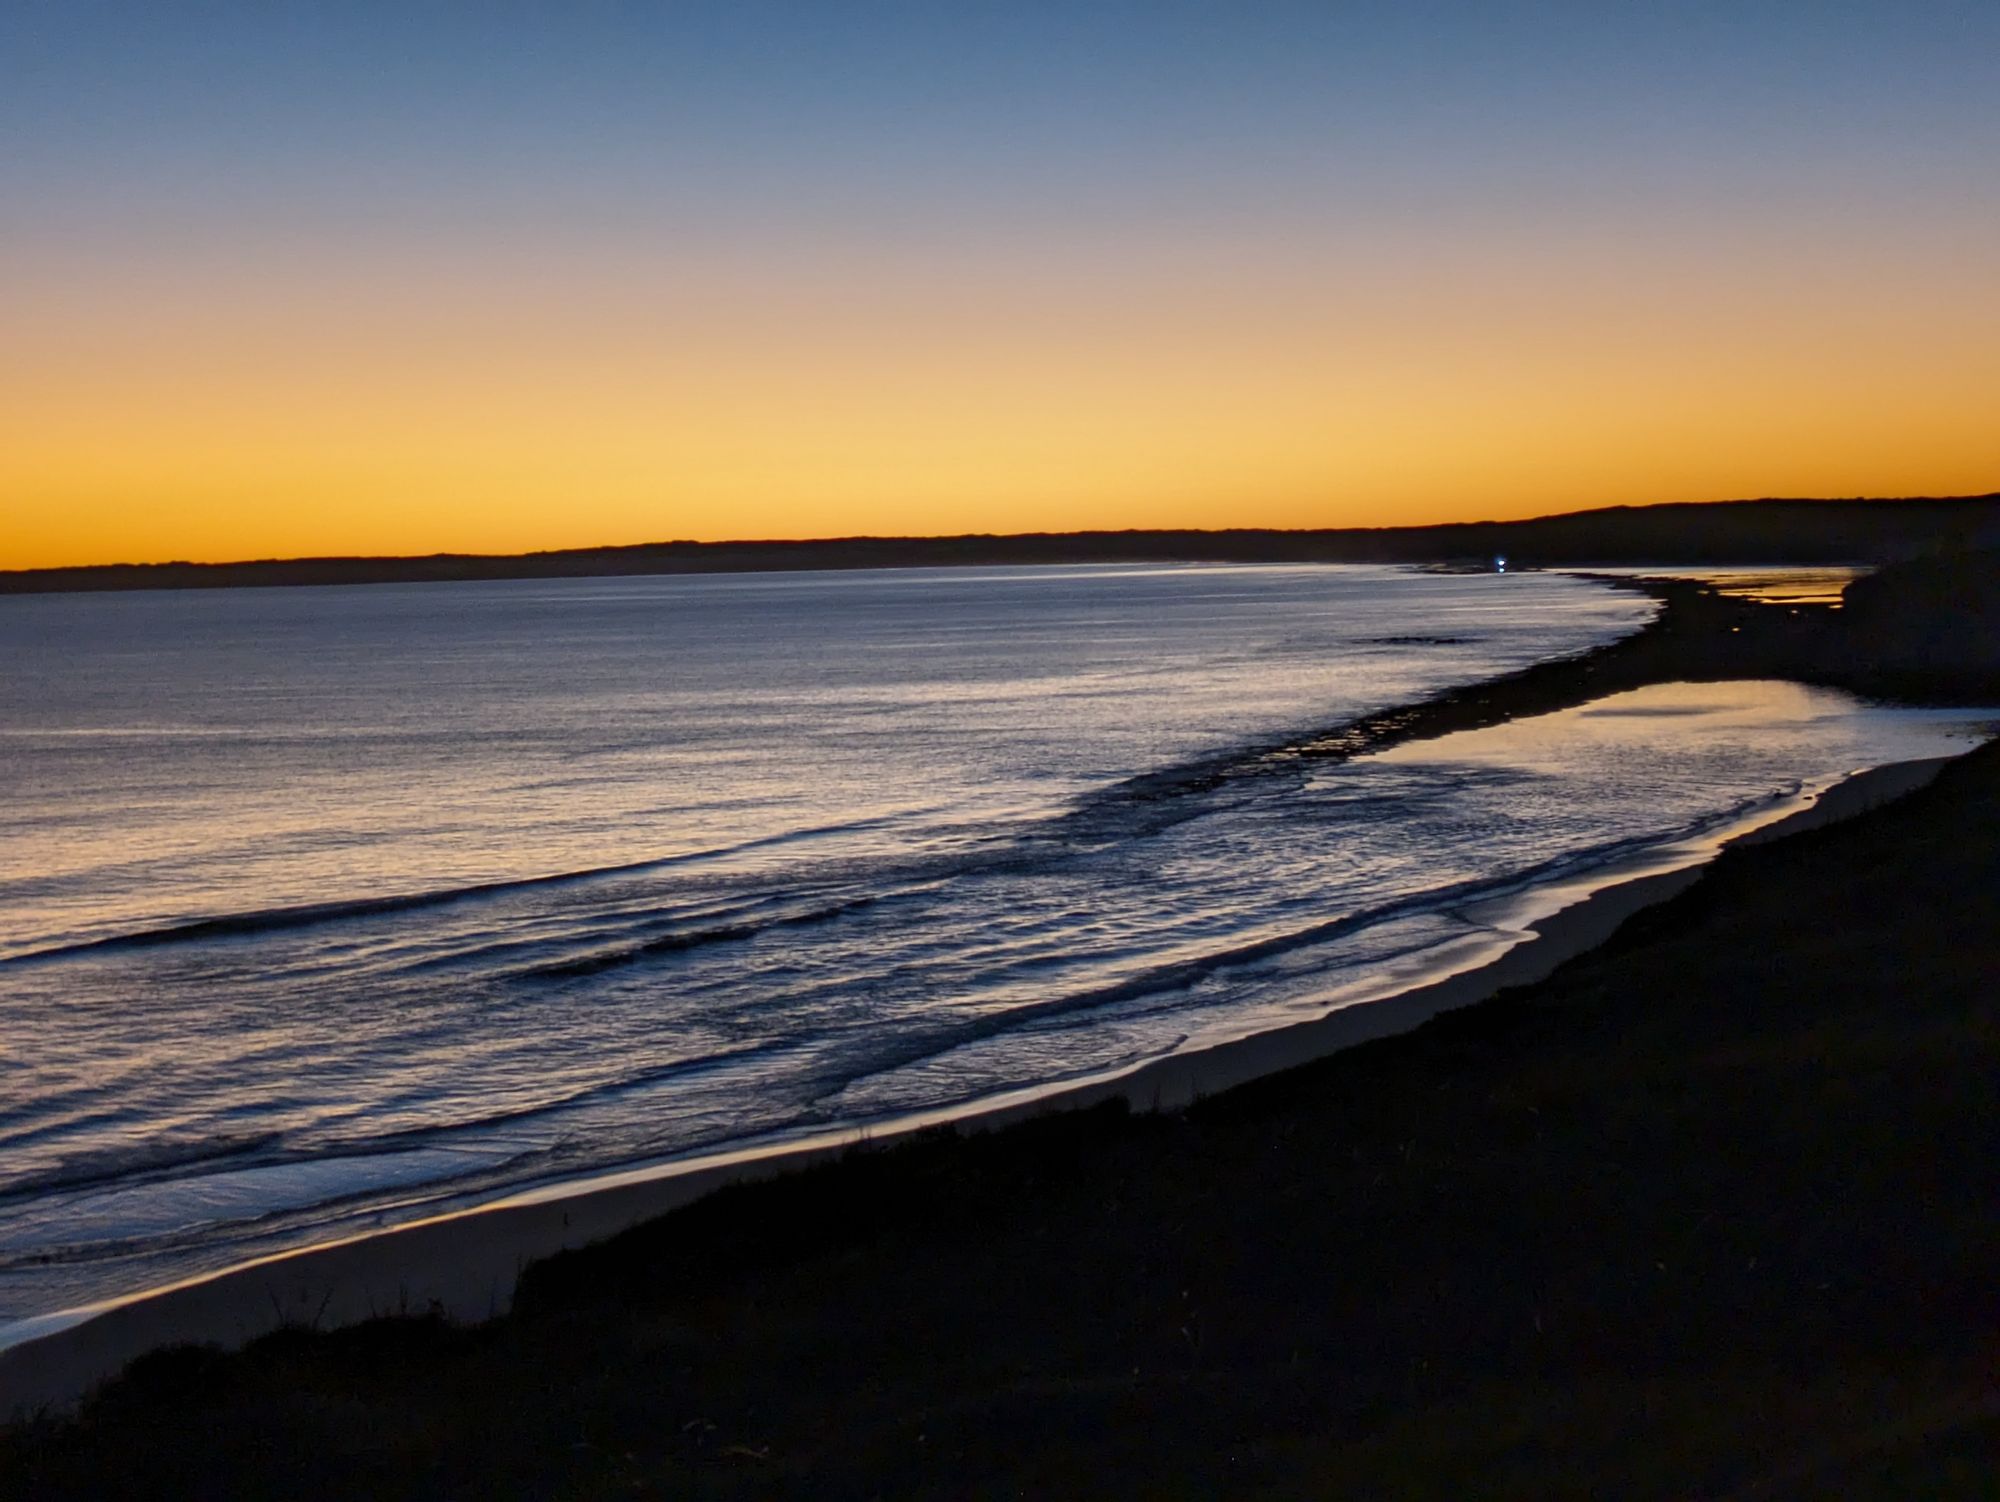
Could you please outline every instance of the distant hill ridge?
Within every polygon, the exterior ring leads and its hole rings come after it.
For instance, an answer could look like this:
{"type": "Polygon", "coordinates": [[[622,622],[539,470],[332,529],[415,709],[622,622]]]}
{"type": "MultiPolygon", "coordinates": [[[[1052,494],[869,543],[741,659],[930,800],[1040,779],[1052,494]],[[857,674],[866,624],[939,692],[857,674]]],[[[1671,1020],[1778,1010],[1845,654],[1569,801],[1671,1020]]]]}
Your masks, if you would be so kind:
{"type": "Polygon", "coordinates": [[[1884,563],[1941,551],[2000,546],[2000,492],[1968,497],[1834,500],[1785,498],[1602,508],[1518,521],[1379,528],[1170,530],[721,542],[669,542],[502,555],[442,554],[414,557],[332,557],[216,563],[115,564],[0,572],[0,594],[143,589],[281,586],[897,567],[1182,561],[1266,562],[1447,563],[1484,560],[1503,552],[1523,566],[1884,563]]]}

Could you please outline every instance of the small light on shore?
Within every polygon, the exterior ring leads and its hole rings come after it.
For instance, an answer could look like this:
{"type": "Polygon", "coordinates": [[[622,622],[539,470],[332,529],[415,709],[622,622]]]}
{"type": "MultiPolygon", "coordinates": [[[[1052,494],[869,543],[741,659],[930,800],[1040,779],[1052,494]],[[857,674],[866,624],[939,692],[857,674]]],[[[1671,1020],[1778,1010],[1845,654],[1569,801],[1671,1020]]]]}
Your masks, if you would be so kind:
{"type": "Polygon", "coordinates": [[[1496,554],[1493,561],[1494,572],[1504,574],[1507,570],[1507,557],[1503,554],[1496,554]]]}

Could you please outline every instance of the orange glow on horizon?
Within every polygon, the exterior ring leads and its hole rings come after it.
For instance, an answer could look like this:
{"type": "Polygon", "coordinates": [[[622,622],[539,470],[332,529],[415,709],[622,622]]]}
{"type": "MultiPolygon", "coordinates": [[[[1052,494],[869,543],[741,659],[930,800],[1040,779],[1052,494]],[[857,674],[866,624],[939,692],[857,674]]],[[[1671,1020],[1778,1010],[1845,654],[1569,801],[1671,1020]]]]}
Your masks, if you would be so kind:
{"type": "Polygon", "coordinates": [[[1168,260],[1107,273],[1098,263],[922,268],[692,268],[667,284],[625,265],[554,284],[514,265],[479,277],[361,264],[234,275],[70,276],[59,266],[34,267],[0,363],[0,567],[321,555],[503,552],[650,541],[1175,527],[1396,525],[1526,516],[1598,505],[1755,496],[1974,493],[2000,485],[2000,294],[1970,266],[1892,283],[1741,255],[1728,270],[1488,248],[1422,259],[1264,265],[1255,279],[1168,260]]]}
{"type": "Polygon", "coordinates": [[[4,20],[7,233],[0,237],[0,566],[564,548],[670,540],[1155,528],[1384,526],[1537,515],[1596,506],[1755,497],[1974,494],[2000,487],[1999,7],[1960,4],[1728,7],[1178,5],[842,7],[769,0],[759,5],[479,8],[50,6],[4,20]]]}

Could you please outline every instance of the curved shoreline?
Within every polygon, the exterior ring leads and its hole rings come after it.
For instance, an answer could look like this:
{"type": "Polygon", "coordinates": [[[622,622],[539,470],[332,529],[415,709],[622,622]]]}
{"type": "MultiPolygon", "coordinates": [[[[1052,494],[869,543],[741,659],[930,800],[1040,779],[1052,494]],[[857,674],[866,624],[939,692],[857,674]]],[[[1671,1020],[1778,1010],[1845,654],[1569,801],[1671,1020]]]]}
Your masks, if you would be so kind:
{"type": "Polygon", "coordinates": [[[1497,950],[1472,964],[1377,997],[1355,999],[1321,1016],[1138,1064],[1120,1072],[1010,1094],[901,1120],[885,1129],[851,1128],[792,1143],[643,1166],[530,1189],[486,1205],[273,1256],[97,1305],[21,1322],[17,1342],[0,1351],[0,1417],[68,1402],[150,1350],[191,1341],[237,1346],[283,1325],[338,1326],[385,1314],[437,1311],[460,1320],[483,1319],[506,1309],[520,1271],[532,1261],[603,1238],[691,1202],[724,1184],[775,1176],[837,1156],[861,1141],[890,1142],[945,1123],[960,1131],[988,1131],[1035,1115],[1122,1100],[1136,1110],[1169,1109],[1366,1041],[1411,1030],[1437,1015],[1544,978],[1564,962],[1603,943],[1628,917],[1693,885],[1715,853],[1730,844],[1760,842],[1858,814],[1923,786],[1954,757],[1882,765],[1792,800],[1689,849],[1523,893],[1495,920],[1497,950]]]}

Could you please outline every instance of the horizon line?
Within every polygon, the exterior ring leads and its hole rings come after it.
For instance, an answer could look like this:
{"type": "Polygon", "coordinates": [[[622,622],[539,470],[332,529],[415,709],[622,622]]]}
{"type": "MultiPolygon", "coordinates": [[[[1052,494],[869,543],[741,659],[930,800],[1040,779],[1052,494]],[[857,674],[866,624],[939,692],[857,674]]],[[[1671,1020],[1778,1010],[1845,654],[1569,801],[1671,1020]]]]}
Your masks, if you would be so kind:
{"type": "Polygon", "coordinates": [[[184,558],[147,561],[115,561],[0,568],[0,579],[121,571],[249,569],[314,565],[380,565],[437,562],[495,563],[667,550],[815,548],[861,545],[1035,541],[1128,538],[1265,536],[1296,538],[1430,534],[1473,529],[1522,527],[1580,517],[1632,512],[1785,505],[1826,506],[1877,506],[2000,503],[2000,490],[1948,496],[1770,496],[1611,504],[1505,519],[1488,517],[1446,522],[1335,527],[1159,527],[1091,528],[1057,531],[878,534],[862,533],[808,537],[706,539],[674,538],[625,543],[608,542],[506,552],[439,551],[403,554],[316,554],[206,560],[184,558]]]}

